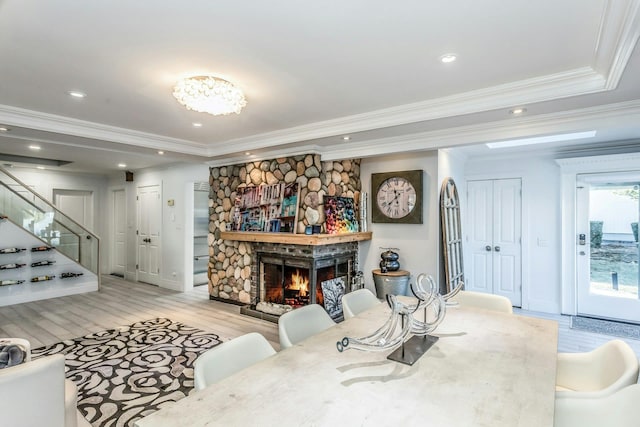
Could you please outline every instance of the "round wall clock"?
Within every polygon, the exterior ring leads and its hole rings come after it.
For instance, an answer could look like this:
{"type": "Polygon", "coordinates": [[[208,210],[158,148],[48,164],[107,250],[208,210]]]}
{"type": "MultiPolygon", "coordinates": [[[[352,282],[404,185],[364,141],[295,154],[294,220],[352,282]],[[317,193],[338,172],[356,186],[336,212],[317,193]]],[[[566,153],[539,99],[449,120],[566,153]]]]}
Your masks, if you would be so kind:
{"type": "Polygon", "coordinates": [[[422,224],[422,170],[408,171],[380,173],[376,173],[372,174],[371,184],[374,197],[372,201],[372,222],[377,223],[387,223],[422,224]]]}

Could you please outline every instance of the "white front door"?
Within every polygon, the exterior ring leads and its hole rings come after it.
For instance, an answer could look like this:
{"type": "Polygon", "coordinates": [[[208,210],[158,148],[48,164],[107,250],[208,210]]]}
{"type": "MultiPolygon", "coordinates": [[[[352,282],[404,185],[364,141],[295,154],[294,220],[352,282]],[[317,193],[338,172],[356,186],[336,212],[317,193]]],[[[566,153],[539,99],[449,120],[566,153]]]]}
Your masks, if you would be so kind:
{"type": "Polygon", "coordinates": [[[501,295],[509,298],[514,306],[521,306],[521,179],[499,179],[495,180],[468,181],[467,206],[468,226],[466,238],[470,255],[465,274],[467,281],[465,289],[501,295]]]}
{"type": "Polygon", "coordinates": [[[626,172],[621,173],[577,175],[576,241],[577,277],[577,313],[583,315],[636,322],[640,322],[639,265],[637,226],[640,215],[640,206],[638,196],[638,190],[640,183],[640,172],[626,172]]]}
{"type": "Polygon", "coordinates": [[[110,273],[124,277],[126,268],[126,202],[124,189],[120,189],[112,191],[112,232],[111,259],[110,273]]]}
{"type": "Polygon", "coordinates": [[[138,187],[137,192],[138,210],[137,247],[138,265],[137,276],[139,281],[155,285],[159,285],[160,266],[160,232],[162,212],[161,195],[160,185],[153,185],[151,186],[138,187]]]}

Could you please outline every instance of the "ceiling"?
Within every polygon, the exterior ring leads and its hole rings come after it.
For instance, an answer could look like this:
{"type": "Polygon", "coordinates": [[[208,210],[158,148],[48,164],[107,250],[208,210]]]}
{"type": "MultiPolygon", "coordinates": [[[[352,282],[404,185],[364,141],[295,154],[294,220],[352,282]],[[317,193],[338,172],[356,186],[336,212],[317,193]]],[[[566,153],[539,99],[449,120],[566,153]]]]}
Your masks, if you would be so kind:
{"type": "Polygon", "coordinates": [[[635,148],[640,135],[640,49],[636,46],[640,33],[640,0],[511,0],[457,0],[446,2],[365,0],[310,2],[291,1],[261,2],[191,0],[185,3],[166,0],[121,0],[82,2],[75,0],[0,0],[0,125],[10,130],[0,133],[0,165],[3,155],[39,157],[73,162],[55,169],[111,174],[123,162],[130,171],[177,162],[228,164],[295,153],[320,153],[325,160],[462,146],[467,156],[494,153],[480,143],[534,136],[596,131],[594,138],[535,146],[536,150],[574,150],[584,143],[589,149],[622,145],[635,148]],[[244,91],[248,104],[239,115],[215,116],[186,110],[172,97],[172,88],[180,77],[211,74],[233,82],[244,91]],[[441,63],[442,54],[456,53],[455,63],[441,63]],[[74,99],[67,94],[74,90],[88,94],[85,99],[74,99]],[[518,117],[509,111],[522,106],[527,111],[518,117]],[[28,148],[35,143],[42,148],[36,153],[28,148]]]}

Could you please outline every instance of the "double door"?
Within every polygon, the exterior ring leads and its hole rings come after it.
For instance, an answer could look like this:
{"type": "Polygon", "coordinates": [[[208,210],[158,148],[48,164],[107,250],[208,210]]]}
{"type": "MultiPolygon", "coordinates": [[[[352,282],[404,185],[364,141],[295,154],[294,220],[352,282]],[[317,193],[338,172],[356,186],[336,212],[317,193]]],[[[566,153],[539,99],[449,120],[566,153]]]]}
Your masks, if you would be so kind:
{"type": "Polygon", "coordinates": [[[521,306],[522,295],[521,238],[521,179],[511,179],[468,181],[467,206],[467,243],[469,258],[465,263],[467,267],[465,272],[466,280],[465,289],[475,291],[501,295],[509,298],[514,306],[521,306]]]}

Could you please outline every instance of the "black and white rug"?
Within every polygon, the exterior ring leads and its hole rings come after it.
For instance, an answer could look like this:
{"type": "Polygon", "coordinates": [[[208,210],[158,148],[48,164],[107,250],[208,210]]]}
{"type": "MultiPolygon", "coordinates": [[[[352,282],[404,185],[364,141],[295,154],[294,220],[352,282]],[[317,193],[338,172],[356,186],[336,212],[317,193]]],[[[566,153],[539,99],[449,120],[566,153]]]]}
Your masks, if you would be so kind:
{"type": "Polygon", "coordinates": [[[32,350],[33,358],[60,353],[66,356],[66,376],[78,385],[78,407],[81,412],[94,427],[118,427],[133,426],[134,421],[186,396],[193,389],[193,363],[200,354],[220,343],[219,336],[163,318],[158,318],[115,329],[96,333],[32,350]]]}

